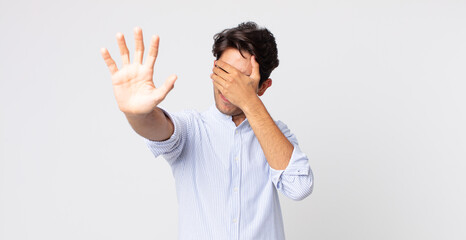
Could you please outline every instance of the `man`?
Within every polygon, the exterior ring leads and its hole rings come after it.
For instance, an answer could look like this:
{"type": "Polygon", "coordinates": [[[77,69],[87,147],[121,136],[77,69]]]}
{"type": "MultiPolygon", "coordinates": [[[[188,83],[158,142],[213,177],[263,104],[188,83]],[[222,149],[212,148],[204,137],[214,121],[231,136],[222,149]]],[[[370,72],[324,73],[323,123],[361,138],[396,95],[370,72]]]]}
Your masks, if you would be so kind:
{"type": "Polygon", "coordinates": [[[161,87],[155,88],[153,81],[153,68],[157,56],[159,41],[157,36],[152,37],[149,53],[144,64],[143,59],[144,48],[141,28],[135,28],[135,52],[133,64],[129,59],[129,53],[123,34],[117,33],[117,40],[124,65],[119,70],[106,49],[102,49],[101,53],[111,73],[114,92],[119,108],[125,115],[133,129],[144,138],[148,146],[155,156],[163,155],[170,165],[175,179],[179,211],[179,239],[285,239],[281,212],[277,190],[291,199],[300,200],[311,194],[313,187],[313,176],[306,156],[300,149],[296,138],[283,123],[272,119],[259,97],[271,86],[272,81],[269,77],[273,69],[278,66],[277,49],[274,36],[267,29],[258,27],[255,23],[247,22],[216,34],[214,38],[213,53],[216,58],[211,76],[213,84],[215,104],[207,112],[186,111],[178,113],[169,113],[157,107],[173,87],[176,80],[176,75],[169,77],[161,87]]]}

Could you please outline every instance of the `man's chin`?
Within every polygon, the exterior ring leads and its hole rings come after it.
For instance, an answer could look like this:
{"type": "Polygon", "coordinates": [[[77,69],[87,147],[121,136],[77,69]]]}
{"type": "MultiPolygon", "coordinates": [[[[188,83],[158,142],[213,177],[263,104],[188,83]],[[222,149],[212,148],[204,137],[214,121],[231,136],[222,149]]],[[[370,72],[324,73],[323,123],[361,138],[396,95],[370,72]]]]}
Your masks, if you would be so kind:
{"type": "Polygon", "coordinates": [[[233,116],[241,114],[242,112],[239,108],[234,105],[230,103],[226,103],[222,102],[221,103],[217,102],[216,105],[217,109],[222,113],[226,115],[233,116]]]}

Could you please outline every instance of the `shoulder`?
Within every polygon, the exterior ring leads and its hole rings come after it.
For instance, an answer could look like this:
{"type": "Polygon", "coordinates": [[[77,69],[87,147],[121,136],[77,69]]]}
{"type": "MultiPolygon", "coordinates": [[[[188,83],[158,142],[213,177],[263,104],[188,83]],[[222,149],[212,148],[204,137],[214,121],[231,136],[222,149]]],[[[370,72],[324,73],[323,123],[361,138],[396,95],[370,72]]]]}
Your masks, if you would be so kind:
{"type": "Polygon", "coordinates": [[[180,120],[189,121],[193,120],[197,118],[200,118],[201,115],[202,114],[197,111],[193,109],[190,109],[178,111],[167,111],[161,108],[169,117],[178,119],[180,120]]]}
{"type": "Polygon", "coordinates": [[[290,142],[297,145],[298,142],[296,137],[294,133],[291,132],[291,131],[285,123],[279,120],[275,120],[275,122],[277,126],[280,130],[290,142]]]}
{"type": "Polygon", "coordinates": [[[274,120],[275,123],[282,132],[285,131],[289,130],[288,129],[288,126],[283,122],[280,120],[274,120]]]}

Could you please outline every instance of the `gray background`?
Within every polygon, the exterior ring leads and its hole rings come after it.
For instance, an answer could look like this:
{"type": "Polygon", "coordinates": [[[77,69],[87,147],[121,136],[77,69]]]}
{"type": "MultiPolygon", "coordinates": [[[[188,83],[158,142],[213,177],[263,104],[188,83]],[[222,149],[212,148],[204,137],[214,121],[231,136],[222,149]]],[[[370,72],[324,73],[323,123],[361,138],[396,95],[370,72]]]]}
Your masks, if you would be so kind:
{"type": "Polygon", "coordinates": [[[142,26],[147,44],[151,34],[162,36],[155,76],[158,86],[173,72],[180,78],[162,106],[172,111],[187,109],[205,110],[214,102],[210,75],[213,58],[211,54],[212,37],[216,32],[249,19],[269,28],[276,35],[281,63],[272,75],[273,85],[262,98],[274,118],[284,121],[297,136],[302,149],[308,154],[315,176],[315,189],[310,198],[297,202],[281,197],[287,239],[466,239],[466,175],[466,93],[466,1],[391,1],[183,1],[111,0],[106,1],[0,0],[0,239],[175,239],[177,235],[177,208],[174,182],[168,165],[162,158],[154,159],[140,137],[133,132],[114,100],[109,74],[98,50],[105,46],[120,63],[115,35],[119,30],[127,36],[130,51],[134,50],[132,28],[142,26]]]}

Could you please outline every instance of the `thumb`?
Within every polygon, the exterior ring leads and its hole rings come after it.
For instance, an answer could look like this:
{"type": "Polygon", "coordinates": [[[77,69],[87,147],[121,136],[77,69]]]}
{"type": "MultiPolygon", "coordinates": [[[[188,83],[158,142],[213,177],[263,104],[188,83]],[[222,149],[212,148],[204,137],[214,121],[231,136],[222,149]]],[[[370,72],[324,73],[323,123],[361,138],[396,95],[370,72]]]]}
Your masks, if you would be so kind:
{"type": "Polygon", "coordinates": [[[159,89],[161,91],[161,95],[163,96],[160,96],[163,100],[169,92],[174,88],[175,81],[177,80],[177,75],[173,74],[174,75],[169,76],[164,83],[159,89]]]}
{"type": "Polygon", "coordinates": [[[251,57],[252,72],[250,76],[252,78],[255,80],[259,81],[260,79],[260,71],[259,64],[256,60],[256,57],[254,56],[251,57]]]}

